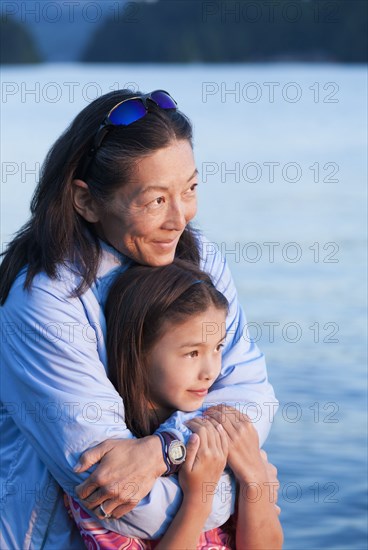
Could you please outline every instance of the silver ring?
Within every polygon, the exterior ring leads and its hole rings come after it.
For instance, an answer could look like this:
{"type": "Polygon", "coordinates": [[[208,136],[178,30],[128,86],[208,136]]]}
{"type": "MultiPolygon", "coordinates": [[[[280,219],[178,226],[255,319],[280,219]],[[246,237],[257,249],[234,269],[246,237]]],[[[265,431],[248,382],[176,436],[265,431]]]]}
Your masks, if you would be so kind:
{"type": "Polygon", "coordinates": [[[100,504],[99,507],[100,512],[104,519],[107,519],[112,517],[111,514],[106,513],[103,507],[103,504],[100,504]]]}

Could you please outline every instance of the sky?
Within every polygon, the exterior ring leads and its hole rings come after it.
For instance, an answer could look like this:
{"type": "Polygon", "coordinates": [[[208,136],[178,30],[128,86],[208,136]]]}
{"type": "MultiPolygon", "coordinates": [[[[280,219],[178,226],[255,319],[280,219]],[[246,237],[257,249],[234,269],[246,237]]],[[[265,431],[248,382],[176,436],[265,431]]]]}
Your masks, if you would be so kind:
{"type": "Polygon", "coordinates": [[[36,42],[39,52],[44,60],[50,62],[65,61],[78,61],[97,27],[108,17],[123,16],[128,8],[128,3],[124,0],[41,0],[15,0],[9,1],[3,0],[1,4],[1,11],[2,17],[13,17],[26,26],[36,42]]]}

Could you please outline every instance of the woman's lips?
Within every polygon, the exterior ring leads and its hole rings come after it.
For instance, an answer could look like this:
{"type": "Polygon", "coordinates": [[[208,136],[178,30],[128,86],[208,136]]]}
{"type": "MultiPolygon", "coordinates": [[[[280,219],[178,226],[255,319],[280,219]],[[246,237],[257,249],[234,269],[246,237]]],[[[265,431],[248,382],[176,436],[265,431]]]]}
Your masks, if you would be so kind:
{"type": "Polygon", "coordinates": [[[164,250],[169,250],[176,246],[178,239],[176,238],[177,239],[168,240],[156,241],[152,241],[153,244],[158,247],[164,250]]]}

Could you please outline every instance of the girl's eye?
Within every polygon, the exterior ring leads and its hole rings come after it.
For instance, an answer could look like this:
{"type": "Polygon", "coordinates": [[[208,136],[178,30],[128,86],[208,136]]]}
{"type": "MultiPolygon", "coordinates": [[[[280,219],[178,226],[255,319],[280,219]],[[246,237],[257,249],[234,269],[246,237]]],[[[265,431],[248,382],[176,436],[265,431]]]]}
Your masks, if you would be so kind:
{"type": "Polygon", "coordinates": [[[198,351],[196,350],[189,352],[187,355],[192,358],[197,357],[198,355],[198,351]]]}
{"type": "Polygon", "coordinates": [[[217,351],[222,351],[220,350],[224,347],[224,343],[221,343],[217,345],[216,350],[217,351]]]}

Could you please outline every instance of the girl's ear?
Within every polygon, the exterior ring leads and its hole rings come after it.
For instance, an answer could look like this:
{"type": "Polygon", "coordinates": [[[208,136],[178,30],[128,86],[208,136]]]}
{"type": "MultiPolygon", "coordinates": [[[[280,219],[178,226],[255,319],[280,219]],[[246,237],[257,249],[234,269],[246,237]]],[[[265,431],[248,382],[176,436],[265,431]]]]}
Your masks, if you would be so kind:
{"type": "Polygon", "coordinates": [[[93,223],[97,223],[99,220],[99,214],[97,204],[95,200],[92,196],[90,192],[87,184],[83,181],[75,178],[72,182],[72,195],[73,205],[76,211],[88,222],[93,223]]]}

